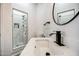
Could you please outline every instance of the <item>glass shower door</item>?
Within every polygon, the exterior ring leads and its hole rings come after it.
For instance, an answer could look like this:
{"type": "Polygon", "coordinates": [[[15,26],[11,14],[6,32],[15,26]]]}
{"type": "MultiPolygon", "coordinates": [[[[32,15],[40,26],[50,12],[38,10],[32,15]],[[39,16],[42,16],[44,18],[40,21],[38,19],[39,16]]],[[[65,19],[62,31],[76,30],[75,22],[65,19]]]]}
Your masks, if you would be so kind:
{"type": "Polygon", "coordinates": [[[26,33],[27,35],[27,33],[26,29],[27,31],[27,14],[25,14],[16,10],[13,10],[13,47],[14,49],[22,46],[25,45],[27,37],[26,33]]]}
{"type": "Polygon", "coordinates": [[[13,39],[14,45],[13,46],[14,48],[19,46],[22,45],[23,45],[23,39],[22,41],[23,37],[23,25],[22,21],[23,23],[22,16],[14,14],[13,19],[14,19],[13,24],[14,24],[13,27],[14,28],[13,31],[13,39]]]}

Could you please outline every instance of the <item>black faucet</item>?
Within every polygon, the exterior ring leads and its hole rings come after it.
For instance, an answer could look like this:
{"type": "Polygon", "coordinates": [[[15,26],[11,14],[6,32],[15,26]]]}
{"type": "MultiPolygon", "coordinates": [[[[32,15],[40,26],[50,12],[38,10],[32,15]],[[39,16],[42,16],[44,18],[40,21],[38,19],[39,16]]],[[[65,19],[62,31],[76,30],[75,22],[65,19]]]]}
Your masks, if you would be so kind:
{"type": "Polygon", "coordinates": [[[55,42],[60,46],[64,46],[64,45],[61,38],[61,31],[56,31],[56,41],[55,42]]]}
{"type": "Polygon", "coordinates": [[[56,33],[52,33],[48,35],[50,36],[54,34],[56,34],[56,39],[55,43],[56,43],[60,46],[64,46],[63,41],[62,43],[63,40],[61,38],[61,31],[56,31],[56,33]]]}

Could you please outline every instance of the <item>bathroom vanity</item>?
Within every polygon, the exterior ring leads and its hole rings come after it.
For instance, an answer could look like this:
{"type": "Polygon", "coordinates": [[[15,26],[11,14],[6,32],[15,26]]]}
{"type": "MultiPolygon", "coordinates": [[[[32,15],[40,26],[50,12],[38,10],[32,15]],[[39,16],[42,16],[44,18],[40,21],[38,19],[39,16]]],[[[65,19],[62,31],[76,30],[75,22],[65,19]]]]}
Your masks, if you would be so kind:
{"type": "Polygon", "coordinates": [[[71,56],[76,55],[75,51],[74,51],[66,46],[60,46],[54,42],[52,38],[34,38],[30,39],[30,40],[22,52],[20,56],[71,56]]]}

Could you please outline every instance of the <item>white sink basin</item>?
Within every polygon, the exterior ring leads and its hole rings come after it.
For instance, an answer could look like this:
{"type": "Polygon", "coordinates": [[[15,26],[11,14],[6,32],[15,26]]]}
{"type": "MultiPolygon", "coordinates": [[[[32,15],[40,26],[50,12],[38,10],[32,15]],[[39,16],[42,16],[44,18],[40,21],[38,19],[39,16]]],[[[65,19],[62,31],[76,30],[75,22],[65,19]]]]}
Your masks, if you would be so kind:
{"type": "Polygon", "coordinates": [[[49,40],[41,39],[39,40],[35,40],[36,46],[38,48],[49,48],[49,40]]]}
{"type": "Polygon", "coordinates": [[[30,39],[30,40],[24,49],[21,54],[21,56],[46,56],[46,52],[48,54],[49,52],[50,56],[55,56],[53,55],[58,56],[69,56],[76,55],[72,49],[71,49],[66,46],[62,46],[62,47],[57,45],[56,42],[55,44],[52,38],[34,38],[30,39]]]}
{"type": "Polygon", "coordinates": [[[45,39],[38,39],[40,40],[35,40],[36,45],[35,47],[35,51],[34,51],[36,56],[37,54],[39,56],[40,54],[40,56],[53,55],[53,54],[50,49],[50,44],[49,40],[45,39]]]}

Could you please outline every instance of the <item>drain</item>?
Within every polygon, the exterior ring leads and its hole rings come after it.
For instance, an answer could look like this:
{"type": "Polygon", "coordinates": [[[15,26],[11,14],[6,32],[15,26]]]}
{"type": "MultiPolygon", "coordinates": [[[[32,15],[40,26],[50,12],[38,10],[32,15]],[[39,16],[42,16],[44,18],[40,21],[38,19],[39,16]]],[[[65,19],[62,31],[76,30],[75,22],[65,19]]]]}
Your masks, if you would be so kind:
{"type": "Polygon", "coordinates": [[[48,52],[46,52],[46,56],[50,56],[50,53],[48,52]]]}

